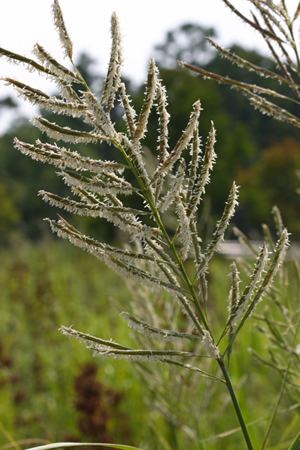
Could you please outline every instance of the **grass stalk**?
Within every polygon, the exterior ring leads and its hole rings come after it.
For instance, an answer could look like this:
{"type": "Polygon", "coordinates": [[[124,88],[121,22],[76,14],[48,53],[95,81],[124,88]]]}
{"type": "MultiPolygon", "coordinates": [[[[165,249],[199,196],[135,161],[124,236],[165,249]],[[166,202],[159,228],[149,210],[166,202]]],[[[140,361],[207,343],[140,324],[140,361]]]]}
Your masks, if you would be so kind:
{"type": "Polygon", "coordinates": [[[234,409],[235,409],[236,415],[246,443],[247,447],[248,450],[254,450],[248,430],[237,398],[233,387],[229,373],[222,358],[219,358],[217,361],[220,368],[223,374],[226,383],[227,389],[230,395],[234,409]]]}

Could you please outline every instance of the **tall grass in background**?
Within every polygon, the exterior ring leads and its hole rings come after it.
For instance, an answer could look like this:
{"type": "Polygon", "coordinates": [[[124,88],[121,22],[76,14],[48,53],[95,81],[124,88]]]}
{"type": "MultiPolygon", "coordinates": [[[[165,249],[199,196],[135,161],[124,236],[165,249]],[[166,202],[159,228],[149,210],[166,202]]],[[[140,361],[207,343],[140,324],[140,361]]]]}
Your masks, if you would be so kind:
{"type": "MultiPolygon", "coordinates": [[[[143,105],[138,113],[132,104],[121,77],[122,55],[118,20],[114,13],[111,24],[112,44],[110,63],[100,99],[95,96],[73,62],[73,48],[58,2],[53,2],[54,20],[69,67],[60,64],[38,43],[34,48],[35,60],[1,49],[0,53],[12,61],[21,63],[53,80],[60,91],[58,96],[50,96],[17,80],[7,78],[6,82],[14,87],[20,96],[52,112],[78,118],[86,131],[61,126],[42,117],[35,118],[34,124],[55,142],[28,143],[15,140],[16,148],[33,159],[53,165],[70,190],[72,197],[63,197],[44,191],[40,192],[41,197],[52,205],[72,213],[109,221],[126,236],[126,246],[112,246],[85,235],[60,216],[57,220],[47,219],[53,232],[96,257],[126,280],[134,298],[122,316],[136,333],[136,345],[114,342],[107,336],[100,338],[74,327],[70,327],[68,319],[60,331],[84,343],[97,356],[133,360],[139,373],[156,401],[156,406],[166,419],[170,440],[164,441],[157,433],[157,448],[183,448],[183,439],[177,432],[177,427],[195,448],[209,448],[209,441],[226,436],[222,432],[203,440],[198,422],[213,424],[216,431],[230,403],[236,422],[231,417],[225,420],[233,429],[227,433],[236,447],[265,448],[286,386],[297,388],[298,349],[296,339],[298,331],[298,307],[283,298],[279,285],[273,283],[279,272],[281,284],[285,286],[285,271],[282,266],[288,244],[289,237],[278,210],[274,211],[277,236],[274,243],[268,231],[260,248],[252,248],[246,237],[238,230],[237,235],[252,252],[251,260],[231,263],[229,282],[220,302],[212,302],[210,271],[215,253],[234,214],[238,201],[238,187],[233,183],[221,216],[208,240],[202,239],[198,229],[198,215],[216,158],[215,148],[216,132],[213,124],[204,144],[199,135],[199,119],[202,108],[199,100],[194,104],[185,128],[174,147],[169,147],[168,124],[171,119],[167,110],[167,95],[154,61],[150,60],[143,105]],[[271,350],[272,363],[283,376],[282,388],[269,420],[252,416],[249,424],[251,406],[247,386],[238,389],[231,376],[233,366],[238,373],[236,360],[246,351],[238,348],[239,338],[262,300],[273,304],[272,308],[257,318],[276,350],[271,350]],[[110,144],[110,152],[102,159],[96,160],[79,154],[71,146],[77,143],[91,144],[101,142],[110,144]],[[143,147],[149,116],[154,111],[158,117],[158,146],[151,151],[143,147]],[[121,109],[127,130],[113,121],[114,114],[121,109]],[[67,142],[71,147],[60,147],[56,141],[67,142]],[[207,413],[210,403],[215,406],[207,413]]],[[[239,380],[253,371],[254,365],[245,357],[247,365],[240,367],[239,380]]],[[[269,360],[257,352],[255,358],[269,365],[269,360]]],[[[259,330],[250,338],[255,341],[259,330]]],[[[283,431],[287,424],[282,420],[283,431]]],[[[257,338],[263,344],[264,338],[257,338]]]]}

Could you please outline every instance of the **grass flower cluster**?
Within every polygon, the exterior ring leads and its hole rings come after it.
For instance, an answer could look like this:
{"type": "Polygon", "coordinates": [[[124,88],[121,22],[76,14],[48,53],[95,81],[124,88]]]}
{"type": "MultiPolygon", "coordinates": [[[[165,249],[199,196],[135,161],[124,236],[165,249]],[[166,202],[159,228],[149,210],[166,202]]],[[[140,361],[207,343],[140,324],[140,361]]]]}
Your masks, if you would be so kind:
{"type": "Polygon", "coordinates": [[[247,98],[252,106],[262,113],[282,122],[298,128],[300,127],[299,109],[300,87],[299,81],[300,71],[300,51],[298,42],[300,9],[299,4],[292,12],[284,0],[277,1],[269,0],[251,0],[247,3],[251,8],[250,14],[244,13],[243,8],[230,0],[223,0],[224,4],[242,21],[260,34],[268,47],[276,65],[276,69],[260,66],[253,63],[229,50],[222,47],[213,40],[209,39],[211,44],[223,58],[246,71],[254,73],[262,79],[262,84],[253,84],[208,71],[202,68],[191,65],[187,62],[181,62],[182,65],[206,79],[211,79],[228,86],[236,90],[247,98]],[[276,87],[272,89],[263,86],[263,79],[271,79],[276,87]]]}

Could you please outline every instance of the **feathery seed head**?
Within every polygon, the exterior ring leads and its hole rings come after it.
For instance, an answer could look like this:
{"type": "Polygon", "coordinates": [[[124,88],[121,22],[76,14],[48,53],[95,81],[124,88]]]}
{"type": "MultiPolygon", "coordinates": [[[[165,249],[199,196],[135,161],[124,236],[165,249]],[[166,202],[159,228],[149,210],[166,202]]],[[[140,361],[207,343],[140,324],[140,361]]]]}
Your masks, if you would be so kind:
{"type": "Polygon", "coordinates": [[[111,111],[114,106],[117,92],[119,90],[121,82],[121,66],[122,62],[121,43],[121,39],[118,19],[116,13],[113,13],[111,19],[111,34],[112,42],[110,60],[102,94],[101,103],[107,110],[107,111],[111,111]]]}
{"type": "MultiPolygon", "coordinates": [[[[187,123],[174,147],[169,149],[169,118],[166,90],[160,79],[157,67],[153,59],[149,61],[146,87],[142,106],[138,115],[133,107],[125,85],[121,80],[121,40],[118,20],[115,12],[111,19],[112,44],[109,65],[100,101],[86,84],[79,72],[73,72],[59,63],[37,43],[34,51],[41,64],[2,49],[0,54],[54,78],[62,96],[54,97],[10,78],[5,79],[21,95],[33,103],[47,108],[53,112],[79,118],[83,124],[82,130],[59,125],[42,117],[34,118],[34,124],[51,138],[76,144],[96,144],[105,142],[113,145],[123,159],[123,164],[112,161],[88,158],[69,148],[38,141],[32,145],[16,139],[14,144],[18,150],[33,159],[53,165],[69,188],[73,197],[64,197],[41,190],[39,195],[51,205],[79,215],[103,219],[109,222],[126,234],[129,244],[126,249],[115,247],[85,235],[63,219],[47,220],[53,232],[96,257],[126,280],[130,279],[150,292],[171,294],[183,311],[187,330],[197,329],[197,336],[175,330],[178,326],[161,327],[157,324],[126,315],[129,325],[140,333],[166,341],[171,340],[179,346],[180,340],[202,341],[210,357],[220,360],[221,354],[213,338],[203,307],[208,300],[208,265],[230,222],[238,202],[238,187],[233,183],[221,217],[206,248],[202,249],[197,227],[197,209],[204,194],[215,162],[216,131],[213,122],[202,154],[199,132],[199,119],[202,108],[199,100],[194,103],[187,123]],[[158,117],[158,150],[153,152],[154,167],[149,168],[142,142],[147,132],[149,119],[154,106],[158,117]],[[117,101],[123,106],[127,132],[119,132],[111,117],[111,112],[117,101]],[[132,193],[138,196],[137,208],[132,208],[126,197],[132,193]],[[184,261],[191,257],[191,273],[194,278],[189,278],[184,261]],[[85,86],[78,92],[78,84],[85,86]],[[175,223],[174,232],[169,229],[175,223]],[[138,246],[132,244],[138,241],[138,246]]],[[[274,211],[279,237],[270,259],[265,244],[259,252],[250,279],[241,293],[239,270],[234,262],[231,267],[230,311],[227,325],[234,332],[244,319],[248,317],[271,284],[282,262],[288,242],[288,234],[279,218],[278,211],[274,211]]],[[[181,365],[178,358],[199,356],[192,352],[164,349],[133,349],[68,328],[63,327],[62,332],[80,340],[97,355],[140,360],[156,360],[181,365]]],[[[53,0],[54,21],[66,54],[72,61],[72,44],[66,29],[58,0],[53,0]]],[[[252,90],[249,95],[256,97],[252,90]]]]}
{"type": "Polygon", "coordinates": [[[54,0],[53,3],[52,7],[54,23],[55,26],[58,31],[61,43],[64,50],[66,56],[70,58],[71,62],[72,61],[73,55],[73,45],[66,28],[63,16],[58,0],[54,0]]]}

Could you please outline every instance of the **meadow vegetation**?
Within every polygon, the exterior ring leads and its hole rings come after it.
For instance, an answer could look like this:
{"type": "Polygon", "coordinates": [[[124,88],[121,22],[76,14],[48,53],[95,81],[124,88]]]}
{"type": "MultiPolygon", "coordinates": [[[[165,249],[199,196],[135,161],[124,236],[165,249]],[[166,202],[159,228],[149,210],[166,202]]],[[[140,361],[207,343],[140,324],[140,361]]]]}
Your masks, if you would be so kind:
{"type": "MultiPolygon", "coordinates": [[[[156,365],[151,376],[155,391],[132,363],[118,360],[97,360],[79,344],[66,339],[57,331],[60,324],[69,324],[97,335],[114,335],[115,340],[133,344],[136,337],[129,334],[125,321],[119,316],[119,312],[127,309],[131,297],[124,283],[107,268],[79,250],[58,242],[48,241],[37,245],[25,244],[9,250],[2,250],[0,275],[2,290],[2,312],[0,368],[1,448],[24,448],[48,442],[71,440],[97,442],[106,435],[108,442],[125,442],[131,444],[140,444],[141,448],[180,449],[219,449],[238,448],[242,443],[234,417],[228,414],[228,405],[223,389],[218,389],[214,381],[187,378],[175,368],[170,371],[156,365]],[[82,392],[75,383],[82,374],[90,387],[94,363],[97,368],[96,380],[102,385],[95,390],[105,399],[89,409],[88,392],[83,390],[87,414],[83,414],[77,404],[82,392]],[[95,410],[104,420],[95,427],[101,431],[97,435],[92,417],[95,410]],[[121,398],[116,405],[106,393],[107,388],[121,398]],[[89,418],[84,428],[81,421],[83,416],[89,418]],[[183,387],[178,400],[178,383],[183,387]],[[169,389],[163,391],[161,379],[169,389]],[[167,412],[173,407],[174,418],[167,412]],[[166,403],[166,395],[171,396],[166,403]],[[202,413],[199,420],[199,409],[202,413]]],[[[260,320],[244,328],[231,364],[233,379],[238,387],[239,400],[248,410],[246,418],[252,431],[255,426],[254,443],[259,446],[268,418],[268,413],[280,388],[281,378],[277,370],[266,366],[253,356],[254,352],[264,359],[268,357],[266,334],[259,332],[260,320]],[[244,367],[252,367],[246,373],[244,367]]],[[[273,442],[282,443],[271,448],[285,449],[300,426],[299,407],[300,393],[293,389],[280,407],[277,420],[280,426],[274,428],[273,442]]],[[[229,287],[228,262],[219,257],[211,269],[211,290],[209,300],[217,315],[221,315],[224,299],[229,287]]],[[[298,295],[297,281],[280,290],[279,297],[286,302],[298,295]]],[[[294,281],[293,267],[290,272],[294,281]]],[[[260,312],[267,310],[267,305],[260,312]]]]}

